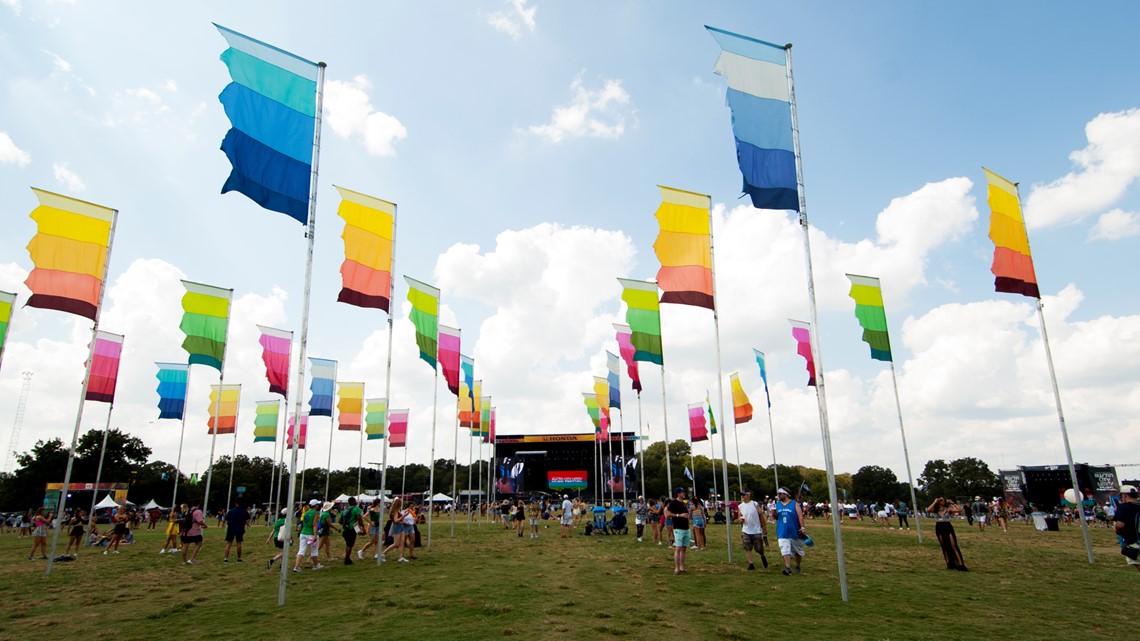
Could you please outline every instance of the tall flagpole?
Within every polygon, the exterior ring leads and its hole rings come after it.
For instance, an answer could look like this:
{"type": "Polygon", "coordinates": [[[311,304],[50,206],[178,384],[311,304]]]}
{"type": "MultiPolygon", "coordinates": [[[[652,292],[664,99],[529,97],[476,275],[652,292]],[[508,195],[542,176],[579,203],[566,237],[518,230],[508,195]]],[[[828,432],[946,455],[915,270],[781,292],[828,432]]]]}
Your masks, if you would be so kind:
{"type": "Polygon", "coordinates": [[[439,374],[438,357],[438,348],[436,358],[437,362],[434,368],[433,385],[433,409],[432,426],[431,453],[429,463],[429,482],[428,505],[428,529],[427,546],[430,550],[432,534],[432,527],[434,507],[434,494],[435,450],[437,419],[438,383],[439,374]]]}
{"type": "MultiPolygon", "coordinates": [[[[767,410],[767,412],[770,434],[770,441],[772,452],[774,478],[777,490],[780,487],[778,479],[778,467],[776,455],[774,436],[774,431],[771,412],[771,407],[769,403],[767,410]]],[[[917,512],[918,507],[914,506],[917,512]]]]}
{"type": "Polygon", "coordinates": [[[468,441],[469,443],[469,460],[467,473],[468,479],[467,513],[466,517],[467,523],[467,529],[470,530],[471,520],[475,515],[472,504],[473,480],[472,471],[475,465],[472,440],[469,435],[468,441]]]}
{"type": "Polygon", "coordinates": [[[337,391],[338,368],[339,362],[337,360],[334,366],[333,395],[332,407],[330,407],[330,432],[328,460],[326,470],[326,485],[324,495],[325,500],[329,501],[329,495],[331,479],[331,461],[333,446],[333,435],[337,429],[336,420],[339,416],[339,412],[336,401],[338,395],[337,391]]]}
{"type": "Polygon", "coordinates": [[[91,333],[91,337],[85,375],[81,388],[80,401],[73,432],[73,437],[68,457],[61,494],[53,529],[52,542],[45,570],[45,576],[50,576],[56,554],[58,540],[61,529],[72,470],[77,447],[82,418],[94,356],[95,346],[108,274],[111,254],[117,222],[118,210],[112,210],[112,218],[108,241],[107,251],[104,260],[104,271],[100,282],[99,303],[96,307],[91,333]]]}
{"type": "MultiPolygon", "coordinates": [[[[358,482],[355,494],[359,497],[362,493],[362,474],[365,427],[362,420],[359,428],[358,451],[358,482]]],[[[361,418],[363,418],[365,401],[364,389],[362,384],[361,393],[361,418]]]]}
{"type": "Polygon", "coordinates": [[[455,422],[453,453],[453,482],[452,489],[451,530],[451,536],[454,537],[455,533],[455,527],[456,513],[458,510],[457,487],[457,474],[458,466],[457,461],[458,457],[459,405],[459,397],[457,393],[456,405],[455,422]]]}
{"type": "MultiPolygon", "coordinates": [[[[744,488],[742,477],[738,432],[738,428],[735,416],[735,409],[734,407],[733,418],[734,438],[736,457],[738,476],[738,492],[743,492],[744,488]]],[[[727,454],[725,454],[726,462],[727,460],[727,454]]]]}
{"type": "MultiPolygon", "coordinates": [[[[279,505],[282,461],[284,454],[285,447],[284,436],[284,430],[279,429],[279,424],[275,424],[275,440],[274,463],[275,481],[273,475],[271,475],[272,486],[270,492],[270,504],[272,507],[271,518],[275,520],[280,510],[279,505]]],[[[283,407],[282,398],[278,404],[279,422],[281,414],[287,414],[287,407],[283,407]]]]}
{"type": "MultiPolygon", "coordinates": [[[[99,461],[95,481],[95,490],[92,497],[91,507],[89,513],[90,524],[95,524],[95,508],[104,461],[105,452],[111,423],[111,418],[113,410],[113,401],[108,406],[107,418],[101,445],[99,461]]],[[[63,492],[67,492],[66,487],[63,492]]]]}
{"type": "Polygon", "coordinates": [[[665,446],[667,481],[667,494],[672,497],[673,485],[671,478],[671,456],[669,450],[669,440],[667,422],[667,406],[665,384],[665,373],[664,360],[662,355],[661,373],[662,381],[663,419],[665,446]]]}
{"type": "MultiPolygon", "coordinates": [[[[713,316],[716,345],[718,396],[718,407],[724,417],[723,372],[718,307],[716,303],[716,276],[713,225],[712,211],[710,206],[709,213],[710,268],[712,279],[713,316]]],[[[727,454],[725,430],[721,429],[720,434],[722,457],[722,471],[726,510],[730,513],[728,509],[730,497],[727,463],[727,454]]],[[[732,564],[732,554],[731,517],[725,521],[726,529],[727,561],[732,564]]],[[[715,477],[715,450],[714,453],[714,467],[713,471],[715,477]]]]}
{"type": "MultiPolygon", "coordinates": [[[[624,426],[624,414],[623,410],[619,408],[619,414],[622,438],[619,440],[621,453],[621,482],[622,504],[624,508],[627,504],[626,489],[626,483],[627,463],[625,455],[624,442],[625,435],[624,426]]],[[[620,375],[619,377],[619,385],[620,383],[620,375]]]]}
{"type": "Polygon", "coordinates": [[[810,333],[812,350],[816,371],[816,388],[826,469],[828,480],[833,530],[835,541],[841,597],[844,602],[849,601],[848,586],[839,510],[834,509],[838,502],[824,381],[824,369],[821,357],[821,341],[816,301],[809,235],[810,226],[808,221],[803,176],[791,51],[792,44],[785,44],[787,77],[792,124],[800,222],[802,230],[812,329],[810,333]]]}
{"type": "Polygon", "coordinates": [[[642,431],[642,411],[640,391],[637,392],[638,406],[638,466],[640,474],[640,496],[645,500],[649,499],[646,497],[645,484],[644,463],[643,458],[643,445],[644,437],[642,431]]]}
{"type": "MultiPolygon", "coordinates": [[[[482,491],[484,478],[483,473],[483,441],[480,435],[479,439],[478,466],[478,489],[481,495],[479,509],[482,513],[484,498],[490,495],[483,495],[483,491],[482,491]]],[[[481,526],[483,521],[482,516],[484,516],[480,513],[477,519],[477,525],[481,526]]],[[[489,511],[489,503],[487,507],[489,511]]]]}
{"type": "Polygon", "coordinates": [[[912,474],[901,408],[901,404],[899,397],[895,365],[894,367],[893,356],[890,362],[890,367],[895,394],[897,411],[904,454],[904,459],[907,471],[908,480],[912,502],[911,504],[914,509],[916,521],[916,526],[919,544],[923,543],[921,523],[921,511],[918,507],[912,474]]]}
{"type": "MultiPolygon", "coordinates": [[[[298,358],[298,371],[296,393],[294,435],[291,452],[290,479],[285,528],[291,534],[294,530],[293,509],[296,487],[296,469],[302,422],[302,409],[306,359],[314,248],[317,193],[323,102],[323,86],[326,67],[325,63],[319,62],[318,71],[314,134],[307,233],[308,244],[306,262],[305,288],[303,297],[302,326],[298,358]]],[[[278,606],[285,605],[287,579],[289,571],[289,565],[291,537],[287,537],[283,544],[278,593],[278,606]]]]}
{"type": "MultiPolygon", "coordinates": [[[[390,265],[390,280],[388,322],[388,340],[385,385],[385,431],[382,446],[381,481],[380,498],[382,509],[386,509],[385,501],[387,490],[386,482],[388,453],[390,436],[388,428],[388,416],[392,405],[390,396],[391,388],[392,354],[394,321],[391,311],[395,282],[394,273],[397,226],[398,205],[393,204],[393,226],[392,255],[390,265]]],[[[382,545],[375,558],[377,567],[383,562],[382,545]]]]}
{"type": "Polygon", "coordinates": [[[239,402],[239,408],[235,412],[235,422],[234,437],[231,456],[231,465],[228,489],[227,490],[227,495],[226,512],[228,513],[230,507],[233,485],[233,478],[235,466],[237,434],[238,417],[240,413],[240,400],[239,402]]]}
{"type": "Polygon", "coordinates": [[[187,365],[187,372],[186,391],[184,395],[181,422],[181,428],[178,452],[176,460],[174,479],[174,484],[171,506],[171,510],[176,510],[178,506],[177,502],[178,488],[180,482],[181,470],[181,458],[183,447],[186,423],[186,413],[187,401],[185,397],[188,396],[191,366],[187,365]]]}
{"type": "MultiPolygon", "coordinates": [[[[207,476],[205,492],[203,500],[202,511],[206,518],[209,519],[208,503],[212,477],[216,440],[217,434],[220,424],[220,408],[224,391],[224,368],[228,346],[228,318],[226,336],[227,342],[223,344],[223,351],[219,373],[218,393],[214,405],[214,426],[211,431],[212,435],[209,459],[210,463],[207,472],[207,476]]],[[[231,291],[231,307],[232,305],[232,289],[231,291]]]]}

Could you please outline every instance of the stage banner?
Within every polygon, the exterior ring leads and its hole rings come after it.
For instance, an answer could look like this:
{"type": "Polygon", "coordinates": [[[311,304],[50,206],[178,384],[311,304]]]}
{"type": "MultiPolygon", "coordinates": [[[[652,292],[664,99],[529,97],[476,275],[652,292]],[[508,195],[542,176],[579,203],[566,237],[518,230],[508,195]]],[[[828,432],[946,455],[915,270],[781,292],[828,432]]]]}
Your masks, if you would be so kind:
{"type": "Polygon", "coordinates": [[[1000,470],[999,474],[1005,500],[1011,511],[1016,512],[1021,511],[1026,504],[1026,500],[1024,490],[1023,476],[1021,470],[1000,470]]]}
{"type": "Polygon", "coordinates": [[[577,489],[583,489],[587,488],[588,482],[588,473],[585,471],[547,471],[549,489],[554,490],[577,489]]]}

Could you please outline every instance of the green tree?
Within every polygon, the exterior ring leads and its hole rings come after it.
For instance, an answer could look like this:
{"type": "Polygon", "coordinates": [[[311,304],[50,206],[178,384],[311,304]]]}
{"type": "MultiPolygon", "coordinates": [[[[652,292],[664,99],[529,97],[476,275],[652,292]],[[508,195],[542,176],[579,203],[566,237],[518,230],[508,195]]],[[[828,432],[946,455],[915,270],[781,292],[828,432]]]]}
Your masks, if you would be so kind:
{"type": "Polygon", "coordinates": [[[871,465],[862,467],[852,476],[854,496],[862,500],[883,501],[892,502],[900,498],[900,485],[894,472],[889,469],[878,466],[871,465]]]}

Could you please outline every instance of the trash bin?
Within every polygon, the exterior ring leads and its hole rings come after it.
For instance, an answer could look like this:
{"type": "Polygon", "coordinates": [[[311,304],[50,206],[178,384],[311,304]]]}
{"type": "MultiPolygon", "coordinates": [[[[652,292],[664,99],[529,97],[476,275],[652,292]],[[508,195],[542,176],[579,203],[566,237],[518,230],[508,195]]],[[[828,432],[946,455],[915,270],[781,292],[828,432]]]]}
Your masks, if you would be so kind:
{"type": "Polygon", "coordinates": [[[1046,526],[1048,531],[1059,531],[1058,519],[1054,517],[1046,517],[1045,520],[1046,526]]]}

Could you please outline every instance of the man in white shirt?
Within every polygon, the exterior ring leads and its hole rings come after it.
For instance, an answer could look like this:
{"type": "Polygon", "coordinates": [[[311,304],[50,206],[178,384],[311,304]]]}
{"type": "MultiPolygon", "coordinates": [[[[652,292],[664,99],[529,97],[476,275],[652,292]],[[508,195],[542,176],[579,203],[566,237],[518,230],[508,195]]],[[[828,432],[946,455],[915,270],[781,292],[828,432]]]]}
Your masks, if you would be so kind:
{"type": "Polygon", "coordinates": [[[567,494],[563,496],[561,522],[560,521],[562,532],[560,538],[570,538],[573,524],[573,505],[567,494]]]}
{"type": "Polygon", "coordinates": [[[764,568],[768,568],[768,562],[764,553],[764,546],[767,540],[766,519],[763,513],[758,508],[758,504],[752,501],[750,490],[742,490],[742,502],[738,507],[739,516],[737,520],[743,524],[742,533],[742,544],[748,558],[748,570],[751,571],[755,569],[753,562],[753,550],[758,551],[764,568]]]}

